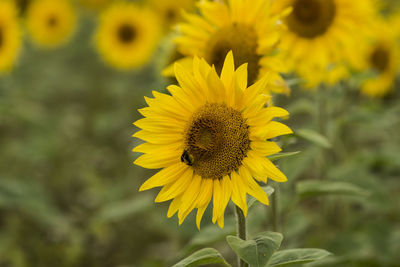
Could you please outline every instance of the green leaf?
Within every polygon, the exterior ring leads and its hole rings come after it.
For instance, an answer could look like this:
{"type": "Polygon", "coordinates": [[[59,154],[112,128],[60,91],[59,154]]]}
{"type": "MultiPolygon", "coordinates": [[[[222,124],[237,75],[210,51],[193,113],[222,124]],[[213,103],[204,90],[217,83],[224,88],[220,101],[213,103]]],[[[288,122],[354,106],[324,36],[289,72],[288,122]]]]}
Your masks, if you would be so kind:
{"type": "Polygon", "coordinates": [[[302,181],[297,184],[297,192],[300,198],[304,198],[316,196],[327,195],[341,195],[356,196],[360,196],[364,197],[368,195],[367,191],[353,184],[345,182],[328,181],[312,180],[307,181],[302,181]]]}
{"type": "Polygon", "coordinates": [[[324,136],[313,130],[309,129],[300,129],[295,132],[295,135],[311,142],[315,144],[324,148],[330,148],[333,146],[332,145],[328,139],[324,136]]]}
{"type": "Polygon", "coordinates": [[[39,222],[48,225],[56,227],[63,231],[66,229],[68,223],[58,208],[53,203],[48,192],[43,186],[35,181],[26,181],[1,177],[0,178],[0,208],[8,210],[15,210],[28,215],[35,219],[39,222]]]}
{"type": "Polygon", "coordinates": [[[239,257],[253,267],[264,267],[274,252],[278,250],[282,241],[283,237],[280,233],[274,232],[265,232],[258,235],[252,240],[243,240],[235,236],[227,236],[227,242],[239,257]]]}
{"type": "Polygon", "coordinates": [[[306,263],[322,259],[331,254],[331,253],[325,250],[321,249],[306,248],[304,249],[291,249],[279,251],[273,254],[269,262],[268,266],[272,267],[300,264],[306,263]]]}
{"type": "Polygon", "coordinates": [[[268,159],[272,161],[279,160],[284,158],[289,157],[296,155],[300,153],[300,151],[297,151],[293,152],[289,152],[277,153],[273,155],[269,156],[268,155],[268,159]]]}
{"type": "Polygon", "coordinates": [[[216,250],[212,248],[204,248],[192,254],[186,258],[172,266],[175,267],[192,267],[199,266],[212,263],[215,264],[220,264],[224,266],[231,266],[231,265],[227,263],[221,254],[216,250]]]}
{"type": "MultiPolygon", "coordinates": [[[[262,188],[269,198],[274,192],[275,190],[273,187],[269,186],[262,186],[262,188]]],[[[247,206],[248,204],[248,209],[250,209],[257,200],[253,197],[248,201],[247,206]]]]}
{"type": "Polygon", "coordinates": [[[194,235],[189,244],[188,249],[198,248],[199,246],[206,247],[204,246],[209,246],[219,241],[224,240],[225,240],[226,236],[229,235],[234,234],[236,231],[235,221],[230,219],[225,220],[225,225],[223,229],[221,229],[215,225],[211,224],[201,228],[201,231],[199,231],[194,235]]]}
{"type": "Polygon", "coordinates": [[[152,197],[149,195],[142,195],[131,199],[112,202],[104,206],[99,212],[96,219],[103,222],[116,221],[123,219],[130,216],[144,212],[150,208],[153,204],[152,197]]]}

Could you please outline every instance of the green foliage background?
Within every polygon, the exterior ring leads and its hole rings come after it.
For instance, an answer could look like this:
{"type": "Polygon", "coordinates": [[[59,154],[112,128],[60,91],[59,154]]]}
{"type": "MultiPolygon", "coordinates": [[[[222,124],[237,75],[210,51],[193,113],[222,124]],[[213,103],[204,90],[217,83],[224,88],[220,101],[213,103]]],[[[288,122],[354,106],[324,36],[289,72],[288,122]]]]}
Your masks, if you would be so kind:
{"type": "MultiPolygon", "coordinates": [[[[153,200],[157,190],[138,193],[139,185],[155,172],[132,165],[132,161],[139,155],[130,151],[139,141],[130,137],[137,129],[131,124],[140,117],[137,109],[145,106],[144,96],[151,96],[151,90],[162,90],[168,82],[159,77],[160,63],[165,55],[163,48],[157,52],[151,64],[136,72],[118,72],[105,65],[96,54],[91,37],[94,25],[93,17],[81,16],[79,30],[70,44],[54,51],[40,50],[26,41],[23,54],[16,69],[10,74],[0,78],[0,266],[170,266],[196,250],[208,246],[217,248],[230,263],[235,262],[235,255],[225,242],[226,235],[235,233],[233,207],[227,207],[226,224],[223,230],[210,223],[210,210],[204,215],[201,233],[196,230],[193,214],[179,227],[176,218],[166,219],[168,203],[154,204],[153,200]]],[[[310,264],[314,266],[375,266],[390,267],[400,266],[400,108],[399,85],[387,99],[372,101],[359,95],[353,81],[319,93],[302,91],[297,84],[293,86],[291,97],[278,97],[275,102],[291,111],[291,118],[286,122],[296,131],[302,129],[324,130],[331,146],[325,146],[313,138],[296,135],[280,139],[285,151],[302,151],[297,155],[276,161],[290,179],[287,183],[278,185],[271,183],[280,199],[277,230],[284,234],[283,248],[309,247],[323,248],[335,254],[327,260],[310,264]],[[325,114],[321,121],[321,107],[317,105],[322,102],[325,114]]],[[[248,214],[249,236],[274,228],[270,208],[255,202],[248,214]]]]}

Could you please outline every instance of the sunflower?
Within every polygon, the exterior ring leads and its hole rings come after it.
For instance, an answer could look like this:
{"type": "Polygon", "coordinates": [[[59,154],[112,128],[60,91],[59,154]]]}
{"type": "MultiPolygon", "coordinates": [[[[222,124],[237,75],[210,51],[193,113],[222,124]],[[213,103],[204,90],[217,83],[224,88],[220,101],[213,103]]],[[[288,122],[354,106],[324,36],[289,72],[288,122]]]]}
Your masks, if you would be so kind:
{"type": "Polygon", "coordinates": [[[0,72],[3,72],[11,70],[15,63],[18,56],[21,44],[21,34],[17,16],[18,16],[17,10],[12,1],[0,1],[0,72]]]}
{"type": "Polygon", "coordinates": [[[14,0],[14,2],[15,2],[20,15],[24,15],[27,9],[27,8],[32,0],[14,0]]]}
{"type": "Polygon", "coordinates": [[[182,10],[188,11],[192,11],[195,6],[195,0],[165,0],[161,1],[157,0],[150,0],[150,4],[152,7],[161,18],[166,29],[166,30],[170,30],[171,26],[175,25],[176,23],[181,21],[182,17],[182,10]]]}
{"type": "Polygon", "coordinates": [[[33,40],[37,45],[45,47],[54,48],[66,43],[70,38],[76,26],[76,17],[74,9],[71,3],[67,0],[34,0],[29,4],[27,12],[27,28],[33,40]]]}
{"type": "Polygon", "coordinates": [[[369,20],[373,17],[374,11],[371,0],[356,1],[340,0],[280,0],[274,1],[273,8],[277,13],[291,6],[292,11],[283,21],[287,29],[283,34],[280,44],[280,47],[283,52],[285,63],[287,63],[290,69],[298,73],[307,83],[308,87],[314,87],[323,82],[333,84],[342,78],[348,75],[345,64],[348,56],[357,45],[359,39],[354,36],[361,36],[360,32],[367,31],[369,20]]]}
{"type": "Polygon", "coordinates": [[[115,0],[78,0],[79,4],[87,8],[95,10],[98,10],[103,8],[110,4],[110,3],[115,0]]]}
{"type": "MultiPolygon", "coordinates": [[[[218,73],[220,73],[226,55],[231,49],[235,57],[237,66],[248,62],[248,83],[252,84],[260,79],[268,72],[271,77],[271,85],[267,88],[275,92],[285,93],[289,92],[287,86],[279,74],[285,71],[285,67],[277,55],[276,45],[279,39],[280,33],[280,28],[278,20],[282,14],[272,16],[270,13],[270,1],[262,0],[231,0],[227,1],[203,1],[198,3],[200,14],[183,14],[186,22],[182,23],[178,27],[182,35],[176,39],[178,49],[185,57],[178,62],[190,68],[190,57],[197,56],[204,58],[210,64],[214,65],[218,73]]],[[[172,67],[164,71],[164,75],[172,74],[172,67]]]]}
{"type": "Polygon", "coordinates": [[[100,21],[95,38],[96,38],[97,48],[105,61],[119,69],[126,69],[138,67],[147,63],[150,59],[158,44],[161,32],[159,21],[154,13],[148,9],[136,5],[132,3],[124,2],[117,2],[108,7],[101,16],[100,21]]]}
{"type": "Polygon", "coordinates": [[[167,216],[171,218],[177,211],[180,225],[193,209],[197,208],[196,226],[200,229],[200,221],[209,203],[213,198],[213,210],[212,221],[222,228],[224,224],[224,211],[230,199],[247,215],[246,193],[268,206],[268,197],[257,182],[267,182],[267,177],[278,182],[285,182],[287,178],[266,156],[276,153],[281,150],[277,144],[269,139],[293,132],[282,123],[270,120],[276,117],[284,117],[289,114],[286,110],[276,107],[264,107],[270,96],[262,94],[269,82],[269,76],[265,76],[260,80],[247,88],[247,64],[241,65],[236,71],[232,52],[229,52],[224,62],[220,76],[204,59],[194,58],[191,72],[177,63],[175,67],[175,74],[180,86],[172,85],[167,88],[171,95],[153,92],[154,98],[145,98],[148,106],[138,111],[145,117],[133,123],[142,130],[132,135],[146,141],[132,150],[143,153],[134,163],[145,168],[155,169],[162,168],[159,172],[150,178],[140,187],[140,191],[163,186],[155,200],[156,202],[171,201],[167,216]]]}
{"type": "Polygon", "coordinates": [[[372,70],[376,74],[370,77],[362,84],[361,91],[364,94],[373,97],[381,97],[385,95],[393,88],[394,82],[400,66],[400,59],[399,46],[397,42],[397,35],[393,28],[393,20],[386,20],[382,19],[377,19],[373,28],[372,36],[369,36],[369,40],[364,42],[365,46],[360,48],[359,47],[360,55],[360,61],[358,65],[362,71],[372,70]]]}

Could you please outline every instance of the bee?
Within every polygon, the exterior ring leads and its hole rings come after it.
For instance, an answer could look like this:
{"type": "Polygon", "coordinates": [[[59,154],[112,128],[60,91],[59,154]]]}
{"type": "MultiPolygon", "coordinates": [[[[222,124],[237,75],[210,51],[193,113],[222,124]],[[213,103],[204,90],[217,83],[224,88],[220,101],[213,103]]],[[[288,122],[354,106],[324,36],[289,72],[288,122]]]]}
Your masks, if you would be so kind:
{"type": "Polygon", "coordinates": [[[186,164],[190,166],[192,166],[194,161],[194,159],[192,155],[186,150],[184,150],[181,156],[181,161],[186,164]]]}

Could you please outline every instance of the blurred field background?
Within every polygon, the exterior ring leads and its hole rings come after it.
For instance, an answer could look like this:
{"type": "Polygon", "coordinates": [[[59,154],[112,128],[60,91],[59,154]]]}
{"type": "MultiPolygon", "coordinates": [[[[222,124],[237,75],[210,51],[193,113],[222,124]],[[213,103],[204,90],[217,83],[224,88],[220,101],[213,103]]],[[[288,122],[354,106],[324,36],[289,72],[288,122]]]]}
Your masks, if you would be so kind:
{"type": "MultiPolygon", "coordinates": [[[[166,219],[167,203],[153,203],[157,189],[139,193],[138,188],[153,172],[131,164],[139,155],[130,151],[140,141],[131,137],[137,129],[131,124],[142,116],[136,110],[145,106],[144,96],[151,96],[151,90],[163,91],[169,81],[161,76],[160,72],[167,57],[170,37],[163,38],[150,63],[139,69],[131,71],[118,71],[104,63],[94,48],[93,36],[97,12],[78,7],[78,27],[70,42],[60,48],[49,50],[36,48],[27,37],[23,41],[22,53],[13,71],[0,77],[0,267],[83,266],[87,267],[126,266],[170,266],[195,250],[207,246],[215,247],[229,260],[234,261],[234,254],[225,243],[225,235],[235,233],[233,206],[227,209],[225,226],[223,230],[212,224],[207,210],[201,231],[196,230],[193,213],[180,227],[176,217],[166,219]]],[[[322,98],[325,104],[325,132],[330,144],[309,141],[300,134],[280,139],[284,152],[302,151],[297,155],[283,159],[278,163],[289,181],[279,186],[281,218],[274,227],[270,208],[256,202],[249,214],[249,234],[276,228],[284,235],[283,247],[320,247],[335,254],[327,260],[310,266],[400,267],[400,86],[397,80],[393,93],[382,99],[370,99],[361,95],[351,83],[342,83],[324,92],[311,92],[302,90],[295,83],[290,97],[278,96],[275,103],[289,110],[291,116],[287,123],[296,132],[302,129],[318,129],[321,125],[319,109],[315,99],[322,98]],[[310,180],[330,180],[337,188],[321,196],[321,189],[313,191],[310,180]],[[323,168],[327,176],[319,177],[323,168]]],[[[399,6],[398,1],[388,1],[388,10],[399,6]]]]}

